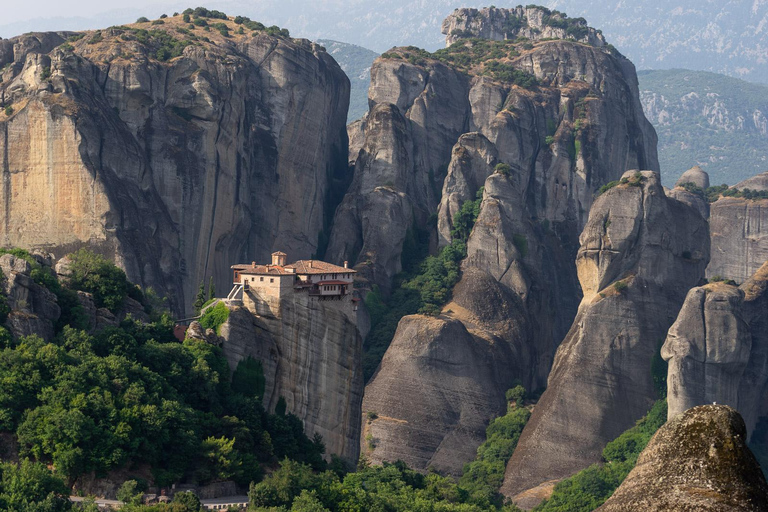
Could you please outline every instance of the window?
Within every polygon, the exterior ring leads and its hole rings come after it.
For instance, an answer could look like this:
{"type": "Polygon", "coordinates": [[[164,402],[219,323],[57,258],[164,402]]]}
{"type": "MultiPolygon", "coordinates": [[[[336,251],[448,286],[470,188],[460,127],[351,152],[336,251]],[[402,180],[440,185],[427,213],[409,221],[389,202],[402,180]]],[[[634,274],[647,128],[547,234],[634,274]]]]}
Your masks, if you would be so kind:
{"type": "Polygon", "coordinates": [[[264,280],[264,278],[262,277],[260,277],[260,281],[263,282],[264,280]]]}
{"type": "Polygon", "coordinates": [[[274,283],[274,278],[270,278],[270,283],[274,283]]]}
{"type": "Polygon", "coordinates": [[[252,282],[256,279],[254,277],[251,277],[251,282],[252,282]]]}

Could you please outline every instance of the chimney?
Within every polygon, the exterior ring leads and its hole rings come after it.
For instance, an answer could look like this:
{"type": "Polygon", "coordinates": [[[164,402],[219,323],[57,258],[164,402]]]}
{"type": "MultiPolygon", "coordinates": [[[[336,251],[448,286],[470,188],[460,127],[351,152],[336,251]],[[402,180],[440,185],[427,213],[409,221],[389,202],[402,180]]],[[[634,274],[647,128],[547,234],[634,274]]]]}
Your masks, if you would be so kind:
{"type": "Polygon", "coordinates": [[[313,261],[311,260],[309,260],[309,268],[312,268],[313,266],[313,261]]]}
{"type": "Polygon", "coordinates": [[[252,267],[255,267],[256,265],[255,261],[252,261],[252,267]]]}
{"type": "Polygon", "coordinates": [[[343,265],[345,269],[348,268],[348,261],[345,260],[343,264],[343,265]]]}

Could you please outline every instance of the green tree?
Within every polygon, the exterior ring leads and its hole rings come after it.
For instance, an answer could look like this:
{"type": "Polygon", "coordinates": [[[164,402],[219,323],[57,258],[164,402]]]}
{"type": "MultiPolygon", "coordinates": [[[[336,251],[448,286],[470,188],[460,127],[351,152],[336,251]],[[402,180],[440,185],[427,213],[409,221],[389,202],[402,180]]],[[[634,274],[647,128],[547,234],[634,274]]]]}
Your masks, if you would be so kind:
{"type": "Polygon", "coordinates": [[[175,494],[173,500],[173,512],[198,512],[203,509],[199,499],[192,491],[183,491],[175,494]]]}
{"type": "Polygon", "coordinates": [[[214,279],[211,275],[209,280],[208,295],[208,300],[212,300],[212,299],[216,298],[214,283],[214,279]]]}
{"type": "Polygon", "coordinates": [[[97,307],[105,307],[114,313],[118,311],[122,306],[128,291],[128,283],[125,273],[105,258],[86,249],[82,248],[69,256],[70,262],[70,287],[74,289],[92,293],[97,307]]]}
{"type": "Polygon", "coordinates": [[[193,306],[198,314],[204,305],[206,301],[206,295],[205,290],[204,281],[200,281],[199,289],[194,301],[193,306]]]}
{"type": "Polygon", "coordinates": [[[117,499],[127,504],[139,505],[142,501],[143,493],[139,491],[139,483],[135,480],[127,480],[120,487],[116,494],[117,499]]]}
{"type": "Polygon", "coordinates": [[[62,480],[53,475],[45,465],[27,460],[23,460],[19,465],[11,463],[0,463],[0,510],[27,512],[39,511],[50,512],[59,512],[71,510],[71,504],[69,500],[69,490],[62,480]]]}

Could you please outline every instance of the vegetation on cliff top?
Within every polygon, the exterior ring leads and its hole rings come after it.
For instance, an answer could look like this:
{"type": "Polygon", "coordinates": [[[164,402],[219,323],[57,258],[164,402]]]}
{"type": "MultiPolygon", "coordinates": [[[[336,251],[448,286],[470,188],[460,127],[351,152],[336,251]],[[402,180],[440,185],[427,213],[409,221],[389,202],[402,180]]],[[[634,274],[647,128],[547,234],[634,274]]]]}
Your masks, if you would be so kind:
{"type": "Polygon", "coordinates": [[[752,190],[748,188],[740,189],[723,184],[718,186],[710,186],[705,190],[691,182],[687,182],[680,185],[681,187],[690,192],[698,195],[710,203],[713,203],[722,197],[728,197],[741,198],[749,200],[753,200],[768,199],[768,191],[760,190],[752,190]]]}
{"type": "MultiPolygon", "coordinates": [[[[89,45],[117,40],[126,42],[135,41],[147,48],[149,56],[159,61],[167,61],[182,55],[185,48],[191,45],[199,46],[213,41],[208,37],[213,29],[226,39],[239,35],[263,33],[277,37],[290,38],[289,30],[275,26],[268,27],[261,23],[242,16],[231,18],[222,12],[201,7],[187,9],[180,14],[151,21],[145,17],[140,17],[133,26],[116,26],[93,32],[84,44],[89,45]]],[[[72,45],[84,38],[85,34],[77,34],[61,45],[62,49],[69,52],[76,48],[72,45]]],[[[116,55],[110,53],[106,58],[111,59],[121,56],[128,56],[120,52],[116,55]]]]}
{"type": "Polygon", "coordinates": [[[382,58],[407,60],[411,64],[423,66],[427,64],[429,60],[437,60],[465,73],[478,76],[487,76],[495,80],[506,82],[525,88],[532,88],[538,85],[536,78],[531,74],[515,67],[512,60],[526,50],[534,48],[527,38],[520,38],[514,41],[493,41],[475,38],[457,41],[448,48],[440,49],[433,53],[413,46],[392,49],[388,52],[382,54],[382,58]]]}

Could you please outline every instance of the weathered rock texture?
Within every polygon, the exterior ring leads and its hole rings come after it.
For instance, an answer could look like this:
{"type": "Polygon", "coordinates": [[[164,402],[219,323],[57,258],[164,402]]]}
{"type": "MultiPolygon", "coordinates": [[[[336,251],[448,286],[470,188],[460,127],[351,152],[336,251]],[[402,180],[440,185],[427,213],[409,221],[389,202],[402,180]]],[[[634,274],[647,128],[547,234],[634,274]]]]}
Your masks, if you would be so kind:
{"type": "Polygon", "coordinates": [[[34,282],[30,274],[32,269],[30,264],[22,258],[18,258],[10,254],[0,255],[0,267],[3,290],[7,298],[8,306],[11,310],[6,321],[6,326],[14,338],[18,338],[30,335],[37,335],[48,341],[52,341],[54,334],[54,327],[61,313],[56,296],[46,288],[34,282]]]}
{"type": "Polygon", "coordinates": [[[125,269],[130,280],[168,295],[175,311],[187,311],[198,284],[212,274],[220,291],[230,286],[229,264],[266,258],[276,247],[296,258],[307,257],[317,249],[318,235],[326,225],[348,181],[346,118],[350,82],[323,48],[308,41],[269,36],[262,31],[225,37],[214,31],[190,35],[175,31],[182,26],[181,16],[166,19],[164,25],[153,26],[146,44],[131,30],[148,26],[141,24],[85,33],[81,39],[64,44],[67,33],[29,34],[0,42],[0,104],[9,109],[0,112],[0,151],[4,208],[0,213],[0,237],[4,246],[43,247],[59,256],[85,244],[109,256],[125,269]],[[153,33],[191,42],[179,57],[161,61],[162,46],[153,33]]]}
{"type": "Polygon", "coordinates": [[[459,475],[463,464],[473,459],[489,419],[504,413],[504,394],[518,378],[530,390],[544,387],[557,344],[566,334],[581,299],[573,263],[578,246],[577,235],[583,227],[596,190],[630,168],[647,166],[656,170],[655,134],[641,112],[632,64],[603,49],[565,41],[540,42],[504,63],[536,76],[540,86],[528,89],[484,74],[474,64],[466,73],[411,48],[396,49],[374,62],[369,97],[371,111],[354,129],[364,131],[364,143],[356,158],[354,181],[337,214],[329,249],[330,259],[357,261],[355,268],[387,292],[393,274],[400,270],[402,244],[409,229],[426,229],[429,217],[437,210],[437,246],[449,244],[456,211],[484,187],[479,217],[467,244],[468,256],[462,265],[463,276],[438,319],[418,316],[404,317],[377,372],[367,386],[362,411],[376,413],[377,419],[367,420],[362,446],[372,462],[405,460],[417,470],[432,468],[459,475]]]}
{"type": "Polygon", "coordinates": [[[763,399],[768,382],[768,332],[766,328],[768,313],[768,261],[755,275],[740,287],[718,282],[695,288],[690,291],[675,323],[670,329],[661,354],[668,363],[668,393],[669,419],[695,406],[714,403],[729,405],[741,412],[748,432],[751,436],[760,417],[768,415],[763,399]]]}
{"type": "Polygon", "coordinates": [[[340,309],[325,306],[319,301],[304,294],[296,294],[294,298],[283,300],[280,307],[281,317],[254,316],[244,307],[232,307],[228,320],[220,328],[223,351],[233,372],[237,367],[238,362],[250,356],[263,364],[266,386],[263,404],[269,410],[273,410],[281,396],[285,399],[288,410],[304,421],[305,430],[310,437],[315,433],[321,434],[328,454],[336,454],[350,462],[356,462],[359,454],[359,445],[363,384],[361,359],[362,343],[356,327],[340,309]]]}
{"type": "Polygon", "coordinates": [[[676,186],[680,186],[687,183],[692,183],[702,189],[707,189],[710,185],[709,175],[697,165],[683,173],[676,183],[676,186]]]}
{"type": "Polygon", "coordinates": [[[446,45],[449,46],[458,40],[464,38],[478,38],[494,40],[513,40],[523,36],[534,41],[547,38],[564,39],[572,39],[595,46],[603,46],[607,43],[601,32],[588,26],[584,18],[570,19],[564,14],[533,6],[525,7],[519,6],[511,9],[490,7],[481,9],[469,8],[458,8],[442,22],[442,33],[446,35],[446,45]]]}
{"type": "Polygon", "coordinates": [[[712,244],[712,258],[707,270],[707,278],[718,276],[742,283],[755,273],[768,258],[768,199],[753,200],[731,197],[722,197],[710,205],[710,228],[712,244]]]}
{"type": "Polygon", "coordinates": [[[501,492],[511,497],[544,482],[568,476],[600,460],[604,445],[630,427],[646,413],[657,397],[650,370],[651,362],[683,302],[687,291],[701,280],[709,257],[709,239],[706,221],[692,208],[665,195],[656,172],[629,171],[624,176],[626,182],[607,191],[596,200],[580,238],[581,245],[575,262],[584,297],[573,325],[557,351],[547,387],[522,435],[508,466],[501,492]]]}
{"type": "Polygon", "coordinates": [[[448,62],[409,48],[394,49],[373,62],[369,95],[370,112],[350,128],[354,142],[350,159],[355,161],[354,180],[336,215],[327,255],[331,261],[349,260],[361,274],[388,292],[393,275],[400,271],[402,246],[408,229],[426,229],[430,217],[439,207],[440,244],[448,239],[453,215],[463,200],[471,199],[498,162],[508,164],[520,173],[518,194],[524,201],[531,218],[563,226],[562,232],[579,232],[584,224],[596,188],[619,177],[628,168],[658,169],[655,133],[642,113],[634,68],[630,62],[602,48],[560,40],[537,43],[530,49],[515,47],[520,54],[503,63],[535,76],[541,85],[528,89],[482,74],[476,66],[462,72],[448,62]]]}
{"type": "Polygon", "coordinates": [[[754,456],[746,445],[746,431],[744,422],[735,410],[727,406],[706,405],[691,409],[662,426],[640,455],[636,466],[605,504],[596,510],[603,512],[658,511],[689,512],[708,511],[719,512],[768,511],[768,485],[754,456]]]}

